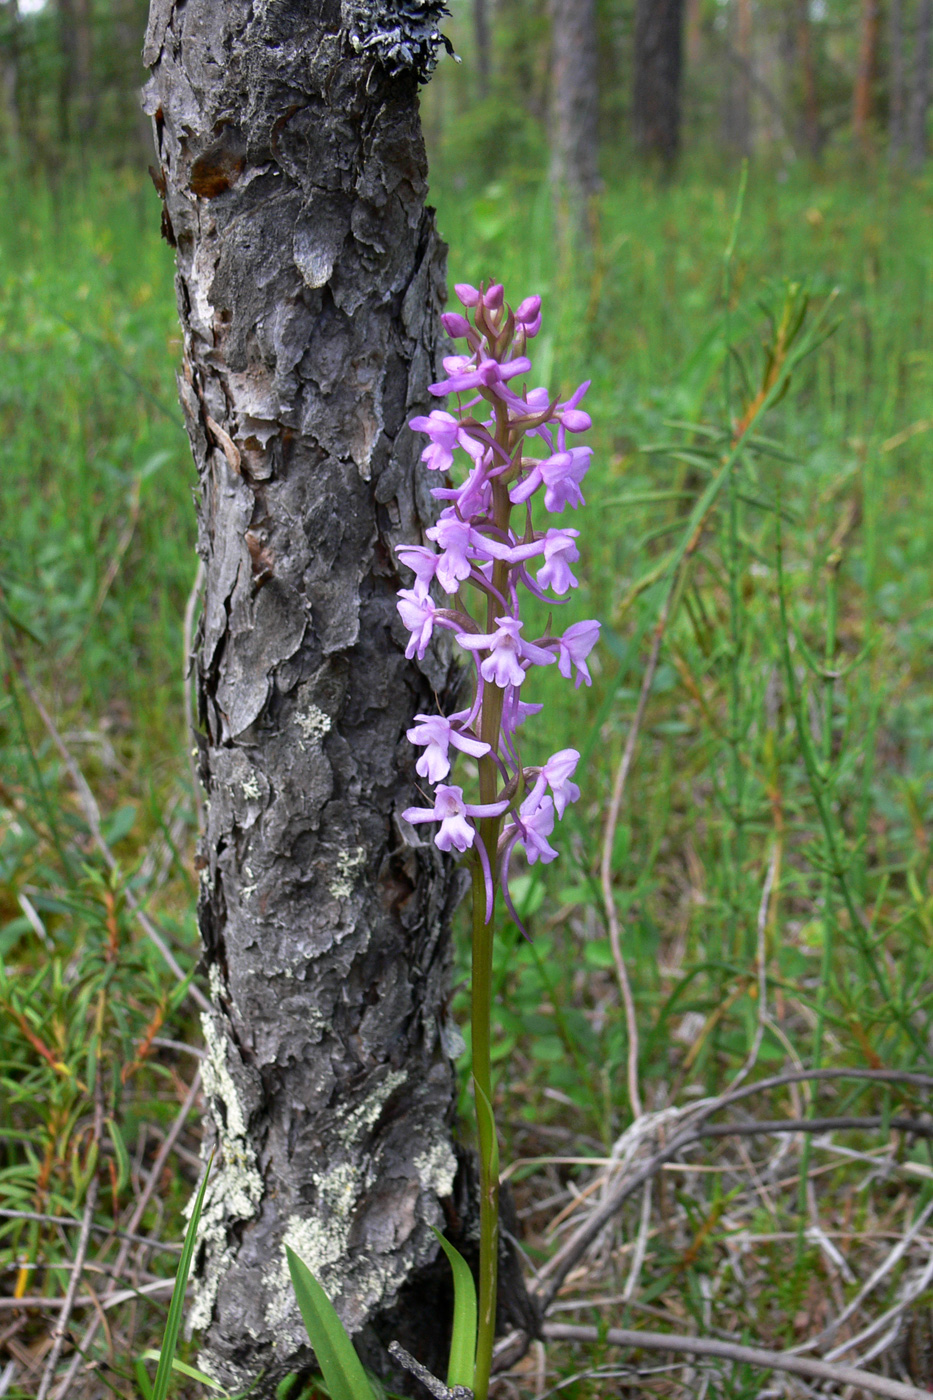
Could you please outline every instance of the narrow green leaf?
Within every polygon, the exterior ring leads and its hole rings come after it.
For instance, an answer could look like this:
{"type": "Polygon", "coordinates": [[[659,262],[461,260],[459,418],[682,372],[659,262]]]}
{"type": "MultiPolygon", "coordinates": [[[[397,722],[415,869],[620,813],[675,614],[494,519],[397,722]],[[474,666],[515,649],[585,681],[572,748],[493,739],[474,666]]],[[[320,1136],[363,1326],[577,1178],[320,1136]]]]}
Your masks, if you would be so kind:
{"type": "Polygon", "coordinates": [[[134,1366],[137,1382],[140,1392],[144,1400],[152,1400],[152,1386],[144,1364],[145,1357],[140,1357],[135,1361],[134,1366]]]}
{"type": "Polygon", "coordinates": [[[151,1400],[165,1400],[168,1390],[181,1322],[188,1277],[193,1256],[198,1226],[213,1158],[212,1154],[206,1168],[199,1188],[185,1236],[166,1322],[160,1356],[152,1391],[151,1400]]]}
{"type": "Polygon", "coordinates": [[[432,1227],[436,1236],[450,1263],[454,1281],[454,1313],[447,1381],[447,1387],[464,1386],[472,1390],[473,1384],[477,1329],[477,1302],[475,1285],[472,1274],[465,1260],[440,1232],[432,1227]]]}
{"type": "Polygon", "coordinates": [[[115,1120],[108,1117],[105,1121],[108,1129],[108,1133],[117,1161],[117,1189],[118,1193],[123,1191],[129,1179],[130,1165],[128,1154],[122,1134],[115,1120]]]}
{"type": "MultiPolygon", "coordinates": [[[[226,1394],[225,1388],[215,1380],[199,1369],[175,1358],[170,1362],[173,1370],[189,1378],[196,1380],[212,1389],[226,1394]]],[[[150,1349],[143,1353],[141,1360],[154,1360],[161,1363],[162,1350],[150,1349]]]]}
{"type": "Polygon", "coordinates": [[[286,1245],[286,1256],[293,1286],[307,1332],[332,1400],[373,1400],[373,1389],[346,1331],[324,1290],[301,1259],[286,1245]]]}

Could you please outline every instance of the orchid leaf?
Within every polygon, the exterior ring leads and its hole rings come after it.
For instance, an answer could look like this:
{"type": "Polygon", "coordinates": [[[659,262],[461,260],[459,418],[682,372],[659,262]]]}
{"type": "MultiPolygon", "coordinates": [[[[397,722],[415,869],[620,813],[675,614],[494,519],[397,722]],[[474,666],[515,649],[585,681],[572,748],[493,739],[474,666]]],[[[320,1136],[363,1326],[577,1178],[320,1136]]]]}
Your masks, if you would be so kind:
{"type": "Polygon", "coordinates": [[[444,1237],[437,1229],[433,1230],[451,1266],[454,1282],[454,1312],[447,1380],[448,1387],[462,1386],[472,1389],[473,1383],[477,1328],[477,1302],[475,1285],[472,1274],[464,1258],[444,1237]]]}
{"type": "Polygon", "coordinates": [[[204,1198],[213,1158],[213,1153],[204,1172],[185,1235],[161,1346],[158,1365],[152,1389],[152,1400],[165,1400],[172,1374],[174,1357],[181,1323],[189,1273],[195,1246],[198,1225],[203,1207],[204,1198]]]}
{"type": "Polygon", "coordinates": [[[374,1390],[353,1346],[352,1342],[327,1295],[306,1264],[286,1244],[286,1254],[292,1283],[309,1338],[332,1400],[373,1400],[374,1390]]]}

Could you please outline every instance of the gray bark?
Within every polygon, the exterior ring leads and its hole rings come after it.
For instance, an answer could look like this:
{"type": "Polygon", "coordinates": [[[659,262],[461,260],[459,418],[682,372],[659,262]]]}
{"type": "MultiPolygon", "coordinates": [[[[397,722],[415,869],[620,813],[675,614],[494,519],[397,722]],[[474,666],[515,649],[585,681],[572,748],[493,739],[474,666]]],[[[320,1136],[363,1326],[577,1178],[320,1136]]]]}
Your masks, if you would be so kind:
{"type": "Polygon", "coordinates": [[[933,58],[933,0],[919,0],[916,21],[913,76],[908,112],[908,147],[910,167],[915,173],[921,170],[926,158],[928,117],[931,98],[931,62],[933,58]]]}
{"type": "Polygon", "coordinates": [[[889,157],[894,164],[901,158],[906,141],[906,91],[904,41],[904,13],[903,0],[890,0],[888,17],[889,23],[889,157]]]}
{"type": "Polygon", "coordinates": [[[636,8],[634,76],[633,127],[636,144],[644,156],[658,159],[668,168],[674,164],[680,149],[683,0],[638,0],[636,8]]]}
{"type": "Polygon", "coordinates": [[[478,94],[482,101],[489,95],[491,60],[491,46],[488,7],[487,0],[473,0],[474,31],[476,48],[476,65],[478,94]]]}
{"type": "Polygon", "coordinates": [[[206,1329],[202,1362],[229,1386],[241,1386],[265,1368],[264,1389],[310,1356],[287,1276],[282,1242],[290,1242],[330,1291],[347,1326],[373,1339],[406,1283],[409,1310],[436,1345],[427,1356],[410,1330],[401,1340],[430,1365],[441,1339],[436,1307],[417,1301],[418,1272],[438,1251],[429,1226],[441,1225],[455,1170],[450,1134],[454,1082],[444,1018],[449,962],[447,921],[459,882],[431,844],[407,847],[396,814],[416,797],[407,726],[459,683],[448,654],[430,654],[421,668],[407,661],[393,596],[400,583],[392,547],[417,538],[434,513],[408,417],[429,407],[445,257],[426,198],[426,164],[417,115],[417,80],[428,69],[437,37],[431,10],[306,0],[153,0],[144,57],[152,72],[145,104],[154,120],[167,235],[177,248],[177,295],[184,336],[181,395],[199,478],[199,550],[207,569],[197,660],[202,772],[210,809],[201,848],[200,925],[214,1011],[205,1018],[207,1098],[218,1152],[201,1231],[192,1325],[206,1329]]]}
{"type": "Polygon", "coordinates": [[[551,0],[552,37],[551,92],[551,176],[561,233],[585,238],[588,231],[588,202],[600,187],[598,168],[598,86],[595,0],[551,0]]]}

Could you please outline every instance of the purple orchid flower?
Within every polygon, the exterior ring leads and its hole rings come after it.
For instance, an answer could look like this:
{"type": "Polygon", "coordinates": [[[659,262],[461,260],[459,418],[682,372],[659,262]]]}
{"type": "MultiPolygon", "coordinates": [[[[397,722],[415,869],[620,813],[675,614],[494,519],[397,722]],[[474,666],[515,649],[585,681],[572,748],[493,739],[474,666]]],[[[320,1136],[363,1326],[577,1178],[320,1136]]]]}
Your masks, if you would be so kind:
{"type": "Polygon", "coordinates": [[[453,849],[463,852],[474,844],[477,830],[469,818],[499,817],[508,809],[508,801],[504,800],[489,804],[465,804],[462,788],[440,784],[436,789],[434,808],[407,808],[401,815],[413,825],[428,822],[440,822],[440,828],[434,838],[435,845],[444,852],[453,849]]]}
{"type": "Polygon", "coordinates": [[[445,506],[425,535],[431,545],[401,545],[396,557],[416,575],[413,588],[399,590],[397,607],[409,635],[406,656],[423,660],[437,626],[452,630],[459,646],[474,656],[474,693],[469,708],[450,715],[419,714],[406,736],[420,751],[415,772],[434,786],[433,806],[411,807],[402,814],[414,824],[436,822],[435,844],[444,852],[474,853],[483,875],[487,924],[492,918],[497,865],[506,906],[516,918],[508,887],[510,860],[516,846],[522,846],[529,864],[551,862],[558,854],[550,839],[556,823],[581,793],[574,776],[581,757],[575,748],[558,750],[540,767],[524,768],[518,755],[517,731],[542,706],[519,698],[538,667],[556,664],[562,677],[591,684],[587,659],[599,636],[600,624],[594,619],[573,624],[560,635],[530,641],[523,636],[522,599],[530,594],[555,604],[579,585],[572,568],[579,559],[579,530],[561,527],[535,528],[535,508],[555,514],[584,505],[581,485],[590,464],[591,448],[568,445],[568,436],[588,430],[591,417],[581,406],[589,380],[564,401],[541,386],[517,393],[510,384],[532,370],[524,349],[541,328],[541,297],[525,297],[512,312],[498,282],[479,288],[463,283],[454,288],[466,313],[446,312],[442,324],[452,338],[466,342],[469,353],[444,357],[445,378],[430,387],[432,395],[462,394],[456,414],[437,409],[410,422],[429,439],[421,458],[428,471],[451,474],[460,453],[468,468],[461,484],[440,483],[430,493],[445,506]],[[472,804],[447,780],[457,751],[479,763],[482,793],[498,800],[472,804]],[[525,437],[538,437],[546,451],[541,460],[522,456],[525,437]],[[456,595],[456,612],[438,605],[431,596],[435,583],[448,595],[456,595]],[[509,512],[522,506],[523,529],[514,528],[509,512]],[[468,600],[479,596],[479,612],[468,600]]]}
{"type": "Polygon", "coordinates": [[[459,645],[470,651],[489,650],[489,655],[480,664],[479,669],[483,679],[504,689],[510,685],[519,686],[523,683],[526,673],[522,663],[527,661],[539,665],[550,665],[555,659],[553,653],[520,637],[523,622],[510,617],[496,617],[497,632],[488,634],[457,633],[456,638],[459,645]]]}
{"type": "Polygon", "coordinates": [[[432,410],[430,414],[412,419],[410,425],[414,429],[426,433],[432,440],[420,456],[428,470],[447,472],[453,465],[455,448],[460,445],[476,460],[481,460],[485,448],[471,436],[454,416],[442,410],[432,410]]]}
{"type": "Polygon", "coordinates": [[[490,745],[461,732],[453,727],[452,721],[444,716],[419,714],[415,718],[416,726],[407,731],[407,738],[415,745],[425,745],[425,751],[416,764],[416,772],[433,784],[440,782],[450,772],[449,747],[453,747],[474,757],[481,757],[490,752],[490,745]]]}
{"type": "Polygon", "coordinates": [[[542,588],[551,588],[558,596],[579,585],[571,571],[569,565],[579,560],[580,556],[574,542],[579,536],[579,531],[567,528],[562,529],[550,528],[541,542],[545,559],[544,565],[536,572],[537,584],[542,588]]]}
{"type": "Polygon", "coordinates": [[[559,640],[558,670],[568,680],[572,673],[572,668],[576,668],[575,689],[584,679],[588,687],[593,682],[586,664],[586,659],[598,640],[601,624],[597,621],[589,620],[574,624],[566,630],[559,640]]]}
{"type": "Polygon", "coordinates": [[[558,819],[562,818],[567,805],[576,802],[580,795],[580,788],[570,780],[581,757],[577,750],[570,748],[556,752],[536,773],[534,784],[521,806],[522,814],[534,811],[543,797],[546,787],[550,787],[558,819]]]}

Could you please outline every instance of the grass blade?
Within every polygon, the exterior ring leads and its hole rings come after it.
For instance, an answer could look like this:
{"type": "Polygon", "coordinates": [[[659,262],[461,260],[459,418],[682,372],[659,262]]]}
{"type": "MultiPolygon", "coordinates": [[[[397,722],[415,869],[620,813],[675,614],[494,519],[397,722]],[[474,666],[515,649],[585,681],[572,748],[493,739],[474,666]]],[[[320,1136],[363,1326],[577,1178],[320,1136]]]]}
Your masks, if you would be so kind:
{"type": "Polygon", "coordinates": [[[454,1281],[454,1313],[447,1381],[448,1387],[461,1386],[473,1389],[473,1380],[477,1329],[477,1302],[475,1284],[469,1267],[461,1255],[444,1237],[437,1229],[433,1230],[450,1263],[454,1281]]]}
{"type": "Polygon", "coordinates": [[[172,1374],[172,1368],[181,1322],[188,1277],[193,1256],[198,1226],[213,1158],[213,1153],[207,1164],[198,1192],[186,1232],[160,1351],[159,1361],[153,1386],[151,1400],[165,1400],[172,1374]]]}
{"type": "Polygon", "coordinates": [[[328,1297],[305,1263],[286,1244],[286,1256],[293,1286],[307,1332],[332,1400],[373,1400],[373,1388],[344,1327],[328,1297]]]}

